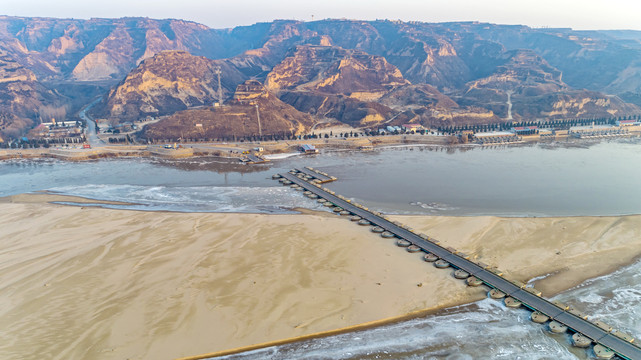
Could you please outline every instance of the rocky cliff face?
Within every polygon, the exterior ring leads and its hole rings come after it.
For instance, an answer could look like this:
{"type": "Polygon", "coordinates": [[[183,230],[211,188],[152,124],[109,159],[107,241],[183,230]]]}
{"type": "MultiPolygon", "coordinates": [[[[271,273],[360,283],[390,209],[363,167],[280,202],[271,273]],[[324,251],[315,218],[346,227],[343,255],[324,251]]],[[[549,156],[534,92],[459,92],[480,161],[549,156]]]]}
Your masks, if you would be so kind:
{"type": "Polygon", "coordinates": [[[37,81],[35,74],[30,70],[21,65],[13,58],[4,52],[0,51],[0,83],[16,82],[20,81],[25,82],[32,82],[37,81]]]}
{"type": "Polygon", "coordinates": [[[273,69],[267,76],[266,87],[272,91],[310,91],[325,94],[342,94],[350,97],[375,99],[395,87],[408,84],[399,69],[388,63],[384,57],[370,55],[361,51],[351,50],[330,46],[317,46],[304,45],[296,47],[293,53],[277,65],[273,69]]]}
{"type": "Polygon", "coordinates": [[[459,57],[451,41],[445,36],[436,32],[434,24],[416,23],[405,23],[397,21],[379,21],[369,22],[353,20],[327,20],[304,25],[320,34],[325,34],[333,44],[344,48],[361,50],[367,53],[384,57],[401,71],[405,78],[414,83],[428,83],[443,89],[450,88],[455,88],[466,82],[470,75],[466,65],[459,57]]]}
{"type": "Polygon", "coordinates": [[[374,125],[388,118],[392,111],[376,101],[395,88],[409,84],[403,77],[399,69],[389,63],[382,57],[368,54],[361,51],[349,50],[332,46],[314,46],[304,45],[297,48],[268,74],[266,82],[267,88],[280,95],[281,99],[300,110],[322,117],[330,117],[354,125],[374,125]]]}
{"type": "Polygon", "coordinates": [[[164,49],[185,49],[195,53],[216,57],[215,51],[220,51],[220,55],[225,56],[224,46],[214,49],[216,32],[202,25],[180,20],[155,20],[139,18],[79,20],[71,19],[31,18],[0,16],[0,50],[4,56],[10,57],[30,74],[2,77],[6,83],[0,90],[0,97],[4,98],[0,106],[0,113],[4,113],[4,128],[0,133],[13,136],[21,135],[40,122],[40,109],[47,113],[54,113],[65,118],[75,118],[75,113],[100,91],[104,92],[105,84],[113,84],[121,80],[144,59],[164,49]],[[25,104],[24,111],[16,111],[15,103],[25,104]],[[22,81],[26,75],[29,81],[22,81]]]}
{"type": "Polygon", "coordinates": [[[232,66],[224,61],[217,61],[198,56],[194,56],[184,51],[164,51],[146,60],[126,77],[123,82],[111,90],[105,101],[96,107],[94,113],[98,116],[112,119],[116,122],[121,121],[130,121],[149,116],[155,117],[174,113],[194,106],[212,105],[217,96],[218,86],[217,67],[221,68],[221,82],[223,96],[228,97],[238,83],[243,81],[245,77],[232,66]]]}
{"type": "Polygon", "coordinates": [[[229,58],[245,53],[261,59],[272,67],[280,62],[292,47],[303,44],[333,45],[381,56],[400,70],[404,77],[413,83],[428,83],[442,90],[459,87],[468,82],[489,75],[477,66],[486,62],[482,55],[494,47],[508,50],[529,49],[544,57],[547,62],[564,73],[564,80],[572,87],[600,91],[606,89],[619,92],[640,90],[638,81],[626,82],[625,78],[638,77],[640,46],[627,35],[614,32],[583,32],[566,29],[534,29],[523,26],[509,26],[480,23],[429,23],[380,21],[328,20],[312,22],[278,21],[216,31],[196,23],[180,20],[156,20],[144,18],[98,19],[87,20],[15,17],[0,16],[0,46],[40,78],[72,78],[80,80],[113,79],[120,80],[141,61],[162,50],[183,50],[213,59],[229,58]]]}
{"type": "MultiPolygon", "coordinates": [[[[60,92],[64,84],[65,96],[39,96],[42,106],[58,106],[58,101],[81,102],[86,84],[108,84],[114,86],[97,112],[116,121],[124,121],[146,116],[168,114],[213,102],[217,84],[212,71],[217,65],[223,69],[223,93],[229,100],[237,85],[250,78],[262,82],[282,100],[318,118],[332,117],[353,125],[377,124],[398,115],[401,105],[411,110],[407,117],[413,121],[508,121],[508,91],[514,119],[587,116],[593,113],[620,116],[640,112],[638,108],[602,94],[606,92],[641,104],[641,36],[634,32],[585,32],[566,29],[534,29],[523,26],[509,26],[470,22],[432,24],[428,23],[387,21],[328,20],[312,22],[277,21],[216,31],[189,21],[136,18],[75,20],[71,19],[28,18],[0,16],[0,49],[24,70],[2,75],[6,83],[37,84],[43,94],[54,88],[60,92]]],[[[6,97],[20,92],[6,88],[0,95],[6,97]]],[[[30,124],[23,123],[15,128],[27,131],[30,124]]],[[[6,103],[0,111],[11,113],[6,103]]]]}
{"type": "MultiPolygon", "coordinates": [[[[345,21],[329,20],[315,23],[277,22],[263,25],[267,35],[259,48],[247,50],[224,61],[235,80],[227,85],[225,93],[228,98],[234,86],[249,77],[264,81],[267,88],[288,104],[319,119],[333,118],[354,126],[375,126],[393,119],[421,122],[430,125],[492,122],[551,117],[569,117],[584,116],[589,113],[624,115],[637,112],[637,107],[625,105],[622,101],[599,101],[606,96],[592,91],[593,105],[581,108],[574,106],[559,106],[558,102],[582,103],[586,97],[584,92],[574,90],[563,81],[563,73],[532,49],[509,49],[534,40],[533,30],[525,27],[505,27],[486,24],[439,24],[345,21]],[[518,31],[526,33],[516,42],[505,39],[500,42],[484,39],[504,33],[513,34],[518,31]],[[513,104],[512,111],[508,114],[508,93],[513,104]],[[412,79],[417,85],[411,85],[407,78],[412,79]]],[[[211,78],[203,77],[203,83],[209,83],[208,97],[180,95],[182,91],[165,93],[151,101],[141,101],[137,99],[154,98],[143,86],[139,98],[121,96],[122,89],[128,88],[129,78],[109,99],[109,117],[130,119],[119,108],[129,107],[134,118],[136,110],[142,114],[166,114],[176,110],[204,104],[212,100],[211,78]],[[160,110],[161,102],[172,105],[160,110]],[[187,98],[200,99],[190,103],[187,98]]],[[[577,41],[557,35],[560,42],[577,41]]],[[[562,51],[556,45],[554,51],[562,51]]]]}
{"type": "Polygon", "coordinates": [[[34,73],[21,65],[5,52],[0,51],[0,134],[9,137],[17,137],[23,134],[25,130],[39,124],[41,120],[49,121],[53,118],[62,119],[66,117],[68,108],[65,103],[67,99],[58,93],[47,89],[39,83],[34,73]]]}
{"type": "Polygon", "coordinates": [[[0,19],[0,48],[19,58],[21,63],[29,67],[42,79],[71,79],[79,81],[113,80],[118,81],[143,60],[162,50],[187,50],[195,54],[215,57],[208,45],[213,41],[214,31],[200,24],[179,20],[155,20],[143,18],[103,19],[78,20],[70,19],[34,18],[11,17],[3,16],[0,19]]]}

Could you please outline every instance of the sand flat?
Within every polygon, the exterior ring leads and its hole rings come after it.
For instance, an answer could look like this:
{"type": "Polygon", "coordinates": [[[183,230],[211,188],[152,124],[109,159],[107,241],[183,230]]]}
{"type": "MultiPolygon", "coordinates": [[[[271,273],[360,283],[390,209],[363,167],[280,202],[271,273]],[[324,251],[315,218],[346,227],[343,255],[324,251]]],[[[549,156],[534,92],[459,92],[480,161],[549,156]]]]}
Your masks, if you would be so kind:
{"type": "Polygon", "coordinates": [[[23,359],[168,359],[323,331],[398,315],[413,311],[464,302],[483,295],[482,290],[453,285],[449,271],[436,271],[416,254],[410,254],[362,227],[331,214],[309,215],[197,214],[128,211],[55,205],[32,201],[25,203],[0,203],[0,322],[7,331],[0,333],[0,359],[23,359]],[[448,298],[434,297],[433,293],[450,288],[448,298]]]}
{"type": "MultiPolygon", "coordinates": [[[[324,331],[400,315],[419,310],[441,308],[485,297],[484,288],[468,288],[451,276],[451,270],[439,270],[394,245],[392,239],[383,239],[364,228],[334,214],[310,213],[299,215],[209,214],[128,211],[49,204],[47,195],[29,195],[28,201],[19,197],[0,203],[0,322],[5,330],[0,333],[0,359],[170,359],[324,331]]],[[[640,249],[641,216],[591,218],[397,217],[403,222],[502,269],[521,280],[556,272],[538,287],[545,291],[560,291],[591,275],[587,269],[607,272],[639,256],[629,249],[640,249]]]]}
{"type": "Polygon", "coordinates": [[[394,218],[411,226],[415,229],[429,234],[443,243],[456,248],[491,266],[496,266],[505,273],[506,277],[526,282],[535,277],[551,275],[536,282],[536,287],[546,295],[550,296],[579,284],[585,280],[612,272],[624,265],[630,264],[641,256],[641,215],[613,217],[510,218],[487,217],[428,217],[406,216],[394,218]]]}

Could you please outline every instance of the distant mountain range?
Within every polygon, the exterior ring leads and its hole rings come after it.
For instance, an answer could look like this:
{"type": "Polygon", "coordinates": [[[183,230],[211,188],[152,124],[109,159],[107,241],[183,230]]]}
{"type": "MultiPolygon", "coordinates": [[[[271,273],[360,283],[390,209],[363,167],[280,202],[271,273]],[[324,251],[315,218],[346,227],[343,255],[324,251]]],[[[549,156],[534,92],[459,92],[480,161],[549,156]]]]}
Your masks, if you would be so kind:
{"type": "MultiPolygon", "coordinates": [[[[264,85],[268,111],[283,112],[269,118],[278,119],[280,125],[270,127],[267,116],[265,129],[296,134],[308,131],[314,122],[339,121],[353,126],[372,127],[386,123],[416,122],[431,126],[561,118],[617,117],[641,114],[641,31],[576,31],[569,29],[544,29],[470,22],[432,23],[385,21],[327,20],[310,22],[278,21],[220,30],[188,21],[135,18],[83,20],[0,16],[0,134],[5,137],[20,136],[36,125],[54,118],[74,118],[78,110],[98,95],[104,98],[92,110],[93,115],[116,123],[148,117],[168,116],[152,130],[159,137],[163,129],[176,128],[170,122],[187,116],[183,112],[198,111],[199,124],[210,122],[220,124],[235,120],[223,111],[202,112],[202,106],[211,106],[216,99],[218,84],[215,68],[221,68],[224,101],[232,100],[238,86],[248,80],[256,80],[264,85]],[[508,94],[513,107],[508,115],[508,94]]],[[[238,132],[238,126],[218,126],[217,135],[225,131],[238,132]]]]}

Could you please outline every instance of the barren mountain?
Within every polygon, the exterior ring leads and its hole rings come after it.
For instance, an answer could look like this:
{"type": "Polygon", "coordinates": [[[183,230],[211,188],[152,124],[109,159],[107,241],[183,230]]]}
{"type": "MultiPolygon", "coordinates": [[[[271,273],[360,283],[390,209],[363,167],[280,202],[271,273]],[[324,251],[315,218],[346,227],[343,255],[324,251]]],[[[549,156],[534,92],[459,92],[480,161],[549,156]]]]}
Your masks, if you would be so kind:
{"type": "Polygon", "coordinates": [[[218,83],[215,69],[218,65],[222,70],[221,82],[223,96],[228,97],[238,83],[244,81],[246,77],[225,61],[215,61],[199,56],[195,56],[183,51],[164,51],[146,60],[126,77],[123,81],[110,91],[104,102],[96,107],[94,114],[101,117],[112,119],[116,122],[136,120],[148,116],[158,116],[170,114],[195,106],[212,105],[217,95],[218,83]]]}
{"type": "Polygon", "coordinates": [[[274,67],[267,77],[266,86],[272,91],[309,91],[319,93],[336,95],[341,94],[356,98],[362,98],[375,99],[395,87],[409,83],[398,69],[387,62],[385,58],[378,56],[373,56],[361,51],[344,49],[332,46],[317,46],[304,45],[296,47],[294,53],[286,58],[279,64],[274,67]]]}
{"type": "Polygon", "coordinates": [[[517,95],[528,96],[535,96],[553,92],[567,90],[568,86],[562,82],[562,72],[551,66],[542,58],[533,51],[529,50],[515,50],[500,54],[497,60],[503,63],[496,67],[491,75],[469,82],[465,87],[465,96],[473,96],[473,92],[487,90],[502,93],[509,91],[517,95]]]}
{"type": "Polygon", "coordinates": [[[209,45],[217,42],[215,31],[201,24],[179,20],[155,20],[144,18],[101,19],[79,20],[73,19],[29,18],[0,16],[0,47],[19,58],[21,63],[30,68],[42,79],[71,79],[79,81],[110,80],[120,80],[141,61],[163,50],[187,50],[197,55],[216,56],[209,45]]]}
{"type": "MultiPolygon", "coordinates": [[[[609,114],[616,116],[635,114],[641,110],[609,95],[620,95],[625,100],[641,104],[641,32],[605,31],[574,31],[570,29],[543,29],[472,22],[434,23],[386,21],[330,20],[303,22],[283,20],[218,30],[188,21],[135,18],[81,20],[0,16],[0,50],[32,74],[31,82],[38,83],[44,93],[54,88],[64,92],[68,107],[78,110],[71,102],[89,101],[87,93],[93,94],[106,84],[113,86],[98,112],[117,121],[131,120],[142,116],[167,114],[213,102],[217,83],[212,71],[216,65],[222,67],[224,95],[229,98],[238,84],[248,79],[262,81],[283,100],[301,110],[319,117],[332,117],[354,125],[377,124],[397,115],[401,104],[413,110],[407,117],[428,123],[447,114],[449,121],[507,121],[507,92],[511,94],[514,119],[538,119],[609,114]],[[172,59],[159,53],[172,50],[187,51],[172,59]]],[[[52,96],[42,96],[39,101],[45,106],[59,106],[52,96]]],[[[10,126],[25,133],[37,121],[10,126]]],[[[6,98],[19,92],[6,88],[0,94],[6,98]]],[[[6,103],[0,110],[15,117],[6,103]]]]}
{"type": "Polygon", "coordinates": [[[470,106],[460,106],[451,98],[441,93],[435,88],[426,84],[421,84],[417,85],[408,85],[395,89],[384,96],[380,99],[381,103],[397,111],[403,111],[401,119],[405,122],[419,123],[434,127],[442,127],[453,126],[459,124],[480,124],[501,122],[502,120],[491,111],[482,107],[470,106]]]}
{"type": "Polygon", "coordinates": [[[382,57],[367,54],[361,51],[344,49],[332,46],[312,46],[306,45],[297,47],[293,53],[276,66],[267,76],[266,85],[268,89],[277,93],[282,100],[300,110],[322,117],[330,117],[354,125],[374,125],[388,118],[393,111],[376,101],[395,88],[409,83],[395,66],[391,65],[382,57]]]}
{"type": "Polygon", "coordinates": [[[603,94],[598,92],[572,89],[562,81],[562,72],[550,65],[541,57],[531,50],[515,50],[502,53],[493,60],[500,63],[489,76],[469,82],[464,89],[454,97],[459,103],[472,106],[488,108],[503,118],[508,117],[508,95],[513,104],[512,117],[517,119],[600,117],[620,116],[626,114],[636,113],[640,110],[634,105],[625,104],[621,99],[603,94]]]}
{"type": "Polygon", "coordinates": [[[418,108],[423,107],[439,109],[450,109],[459,107],[457,103],[449,97],[443,94],[431,85],[425,84],[420,84],[416,85],[408,85],[396,88],[393,90],[385,94],[380,100],[381,103],[390,107],[418,108]]]}
{"type": "Polygon", "coordinates": [[[355,49],[363,51],[369,54],[382,56],[399,69],[406,79],[414,83],[426,83],[436,86],[441,89],[456,88],[466,82],[470,75],[467,66],[459,57],[456,50],[449,39],[441,34],[437,33],[437,24],[431,24],[414,22],[408,23],[396,21],[325,20],[302,25],[327,36],[334,45],[349,49],[355,49]]]}
{"type": "Polygon", "coordinates": [[[3,136],[17,137],[23,134],[25,129],[29,129],[43,121],[49,121],[53,118],[59,119],[66,119],[67,111],[66,99],[58,93],[47,89],[38,82],[34,73],[19,64],[8,54],[0,51],[0,140],[3,136]]]}
{"type": "Polygon", "coordinates": [[[207,107],[199,109],[192,109],[179,112],[154,124],[145,127],[143,137],[150,140],[201,139],[228,139],[248,137],[271,136],[285,137],[301,134],[310,129],[313,121],[310,115],[303,113],[284,103],[266,89],[260,82],[250,80],[238,86],[231,102],[223,107],[207,107]]]}
{"type": "Polygon", "coordinates": [[[514,105],[513,112],[523,119],[542,118],[556,119],[573,118],[605,118],[618,117],[629,114],[639,114],[641,111],[637,105],[630,104],[626,103],[616,96],[609,96],[602,93],[584,90],[576,90],[564,92],[553,92],[538,96],[528,97],[515,97],[513,101],[514,105]]]}

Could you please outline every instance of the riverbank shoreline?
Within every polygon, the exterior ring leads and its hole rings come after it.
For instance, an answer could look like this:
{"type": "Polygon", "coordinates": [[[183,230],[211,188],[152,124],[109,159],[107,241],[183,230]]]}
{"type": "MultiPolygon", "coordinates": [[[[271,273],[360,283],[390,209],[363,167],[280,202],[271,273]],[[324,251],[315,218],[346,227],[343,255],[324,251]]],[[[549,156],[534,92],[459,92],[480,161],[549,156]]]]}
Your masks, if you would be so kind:
{"type": "Polygon", "coordinates": [[[603,140],[636,139],[640,136],[634,136],[588,139],[579,139],[563,137],[557,139],[551,138],[526,138],[520,141],[484,145],[473,143],[452,143],[451,137],[427,135],[403,134],[372,137],[316,139],[283,141],[268,141],[252,143],[248,142],[228,143],[184,143],[176,144],[177,149],[166,149],[160,145],[112,145],[86,149],[78,147],[74,148],[59,147],[53,148],[21,149],[0,149],[0,161],[19,159],[55,159],[67,161],[87,161],[112,158],[150,158],[177,159],[193,157],[214,157],[232,159],[241,159],[245,153],[259,147],[263,148],[262,154],[268,157],[283,154],[298,153],[301,145],[306,144],[312,145],[322,151],[338,151],[342,150],[357,151],[367,151],[383,149],[391,147],[414,146],[433,146],[456,149],[492,147],[501,146],[509,147],[539,144],[552,144],[576,146],[589,145],[603,140]]]}
{"type": "MultiPolygon", "coordinates": [[[[11,330],[0,349],[4,357],[41,353],[45,348],[65,356],[94,359],[182,357],[296,337],[323,336],[417,317],[484,298],[488,289],[467,287],[448,272],[440,270],[364,228],[329,213],[309,211],[294,215],[147,212],[52,204],[59,201],[77,202],[81,199],[52,194],[23,194],[0,200],[0,235],[4,239],[0,252],[2,295],[0,302],[8,305],[0,318],[11,330]]],[[[523,282],[552,273],[534,284],[546,297],[574,286],[588,275],[592,278],[615,270],[639,258],[629,250],[640,247],[641,215],[618,217],[528,218],[396,216],[392,217],[506,272],[506,276],[523,282]],[[590,275],[580,264],[590,264],[602,273],[590,275]]]]}

